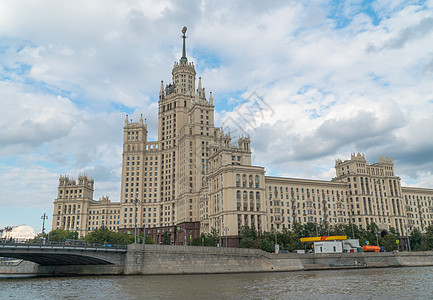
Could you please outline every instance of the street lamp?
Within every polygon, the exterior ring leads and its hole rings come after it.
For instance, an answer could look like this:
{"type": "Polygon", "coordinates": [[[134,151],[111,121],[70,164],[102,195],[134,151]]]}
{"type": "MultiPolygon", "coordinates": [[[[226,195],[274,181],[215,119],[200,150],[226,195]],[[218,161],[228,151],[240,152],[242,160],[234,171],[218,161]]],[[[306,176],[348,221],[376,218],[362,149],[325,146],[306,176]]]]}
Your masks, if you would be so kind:
{"type": "Polygon", "coordinates": [[[48,218],[48,215],[47,217],[45,212],[41,217],[42,221],[42,235],[44,234],[45,228],[45,220],[49,219],[48,218]]]}
{"type": "Polygon", "coordinates": [[[41,241],[44,241],[44,245],[45,243],[44,233],[45,229],[45,220],[49,219],[48,218],[48,215],[47,217],[45,212],[41,217],[42,221],[42,232],[41,241]]]}
{"type": "Polygon", "coordinates": [[[221,228],[222,224],[220,219],[218,217],[217,220],[216,220],[218,224],[218,229],[219,241],[219,245],[217,246],[221,247],[222,240],[222,236],[220,235],[222,235],[221,228]]]}
{"type": "Polygon", "coordinates": [[[223,228],[224,232],[226,241],[225,245],[226,244],[225,246],[228,247],[228,235],[229,227],[225,227],[223,228]]]}
{"type": "Polygon", "coordinates": [[[378,231],[376,231],[375,234],[376,234],[377,246],[379,246],[378,235],[378,231]]]}
{"type": "Polygon", "coordinates": [[[134,205],[135,209],[135,220],[134,237],[134,243],[137,243],[137,206],[140,202],[140,201],[137,197],[136,195],[136,198],[133,200],[132,201],[134,205]]]}
{"type": "Polygon", "coordinates": [[[275,223],[275,228],[274,226],[275,232],[275,254],[278,254],[279,250],[279,246],[277,240],[277,224],[281,224],[281,222],[279,218],[278,220],[276,219],[274,223],[275,223]]]}
{"type": "Polygon", "coordinates": [[[143,245],[145,245],[145,221],[143,218],[143,245]]]}
{"type": "Polygon", "coordinates": [[[411,249],[409,237],[408,233],[407,224],[405,224],[406,234],[408,249],[410,253],[411,251],[411,249]]]}
{"type": "Polygon", "coordinates": [[[353,221],[352,223],[351,219],[349,219],[350,221],[352,233],[352,239],[355,239],[354,230],[353,225],[353,221]]]}

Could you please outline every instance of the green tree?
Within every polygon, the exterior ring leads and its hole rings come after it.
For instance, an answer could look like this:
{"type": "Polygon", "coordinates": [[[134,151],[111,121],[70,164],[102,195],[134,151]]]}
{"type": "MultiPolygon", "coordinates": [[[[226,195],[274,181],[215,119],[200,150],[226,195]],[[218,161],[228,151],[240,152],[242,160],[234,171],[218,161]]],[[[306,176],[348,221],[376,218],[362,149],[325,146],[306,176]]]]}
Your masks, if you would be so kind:
{"type": "Polygon", "coordinates": [[[243,248],[260,248],[261,243],[260,242],[258,238],[258,234],[255,228],[251,228],[248,226],[243,226],[241,227],[240,236],[240,247],[243,248]]]}
{"type": "Polygon", "coordinates": [[[384,246],[386,250],[386,251],[390,251],[397,250],[398,246],[396,242],[396,240],[399,238],[395,235],[390,233],[390,234],[387,235],[383,237],[383,238],[381,241],[381,246],[384,246]]]}
{"type": "Polygon", "coordinates": [[[398,234],[395,228],[394,227],[390,227],[389,229],[389,233],[394,235],[397,236],[398,236],[398,234]]]}
{"type": "MultiPolygon", "coordinates": [[[[151,236],[147,235],[145,237],[145,244],[154,244],[154,242],[151,236]]],[[[140,240],[142,243],[143,239],[143,234],[140,234],[140,240]]]]}
{"type": "Polygon", "coordinates": [[[191,242],[192,246],[204,246],[204,236],[200,237],[198,237],[192,240],[194,241],[191,242]]]}
{"type": "Polygon", "coordinates": [[[170,238],[166,230],[163,235],[162,242],[162,244],[167,245],[169,245],[171,243],[170,238]]]}
{"type": "Polygon", "coordinates": [[[243,226],[241,227],[240,236],[242,238],[248,238],[257,239],[258,235],[258,234],[255,228],[254,227],[250,228],[249,226],[243,226]]]}
{"type": "Polygon", "coordinates": [[[418,228],[414,228],[411,233],[409,237],[410,246],[412,251],[421,251],[422,249],[422,235],[418,228]]]}
{"type": "Polygon", "coordinates": [[[240,248],[258,248],[259,244],[258,246],[257,240],[254,239],[250,237],[244,237],[240,239],[240,248]]]}
{"type": "Polygon", "coordinates": [[[273,252],[275,251],[275,247],[274,243],[267,239],[264,239],[260,241],[260,245],[259,249],[260,249],[267,252],[273,252]]]}
{"type": "Polygon", "coordinates": [[[425,233],[422,236],[422,250],[426,251],[431,250],[433,250],[433,225],[429,225],[426,229],[425,233]]]}
{"type": "Polygon", "coordinates": [[[86,235],[84,239],[85,240],[89,242],[103,243],[116,244],[124,244],[122,245],[130,244],[134,242],[134,236],[109,230],[107,227],[101,227],[103,228],[98,228],[86,235]]]}
{"type": "Polygon", "coordinates": [[[41,232],[34,238],[30,241],[36,242],[40,242],[40,238],[43,237],[45,238],[47,242],[65,242],[67,238],[68,239],[72,239],[77,240],[78,238],[78,232],[74,231],[70,231],[61,229],[55,229],[57,230],[53,230],[48,233],[44,233],[44,235],[43,236],[41,232]]]}
{"type": "Polygon", "coordinates": [[[338,236],[342,236],[343,234],[343,236],[347,235],[346,231],[344,230],[346,229],[344,225],[342,224],[338,224],[334,226],[331,231],[331,235],[338,236]]]}
{"type": "Polygon", "coordinates": [[[201,238],[197,238],[193,240],[192,245],[199,246],[205,246],[216,247],[219,241],[219,236],[218,231],[214,228],[212,228],[210,234],[202,234],[201,238]]]}
{"type": "Polygon", "coordinates": [[[304,223],[301,233],[302,237],[308,237],[317,236],[318,232],[318,229],[317,224],[309,222],[305,224],[304,223]]]}

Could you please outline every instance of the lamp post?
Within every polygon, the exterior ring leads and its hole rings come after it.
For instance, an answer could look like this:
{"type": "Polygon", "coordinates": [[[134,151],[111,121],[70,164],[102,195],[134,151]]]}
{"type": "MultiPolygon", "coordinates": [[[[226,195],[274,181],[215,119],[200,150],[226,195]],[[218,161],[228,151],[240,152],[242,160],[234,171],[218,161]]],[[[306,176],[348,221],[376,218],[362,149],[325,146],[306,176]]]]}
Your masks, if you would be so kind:
{"type": "Polygon", "coordinates": [[[377,246],[379,246],[378,233],[378,231],[376,231],[375,234],[376,234],[377,246]]]}
{"type": "Polygon", "coordinates": [[[224,227],[223,230],[224,228],[225,239],[226,241],[225,246],[228,247],[228,235],[229,227],[224,227]]]}
{"type": "Polygon", "coordinates": [[[48,218],[48,215],[47,217],[45,212],[41,217],[42,221],[42,230],[41,243],[43,240],[43,244],[45,244],[44,232],[45,230],[45,220],[49,219],[48,218]]]}
{"type": "Polygon", "coordinates": [[[279,245],[277,241],[277,224],[281,224],[281,223],[280,219],[276,220],[275,221],[275,228],[274,226],[275,232],[275,254],[278,254],[279,252],[279,245]]]}
{"type": "Polygon", "coordinates": [[[219,241],[219,247],[221,247],[222,239],[221,232],[222,234],[221,229],[222,224],[220,219],[219,218],[217,219],[218,225],[219,241]]]}
{"type": "Polygon", "coordinates": [[[407,224],[405,224],[406,234],[407,240],[407,244],[409,252],[411,252],[411,249],[409,237],[407,226],[407,224]]]}
{"type": "Polygon", "coordinates": [[[143,245],[145,245],[145,221],[143,218],[143,245]]]}
{"type": "Polygon", "coordinates": [[[134,237],[134,243],[137,243],[137,206],[140,202],[140,201],[137,197],[136,195],[136,197],[133,201],[133,202],[135,209],[135,220],[134,237]]]}

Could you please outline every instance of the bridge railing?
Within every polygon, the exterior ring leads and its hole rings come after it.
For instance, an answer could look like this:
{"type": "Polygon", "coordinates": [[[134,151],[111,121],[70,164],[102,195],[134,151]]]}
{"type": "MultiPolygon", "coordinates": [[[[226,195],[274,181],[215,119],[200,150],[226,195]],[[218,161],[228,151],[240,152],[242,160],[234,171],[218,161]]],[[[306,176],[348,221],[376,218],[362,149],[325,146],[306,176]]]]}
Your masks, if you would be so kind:
{"type": "Polygon", "coordinates": [[[77,244],[78,243],[62,242],[49,242],[45,243],[29,242],[22,243],[12,242],[8,242],[6,243],[0,243],[0,247],[7,248],[54,248],[77,249],[77,248],[84,249],[90,249],[111,250],[115,251],[119,250],[126,251],[127,245],[118,245],[107,243],[91,243],[89,242],[77,244]]]}

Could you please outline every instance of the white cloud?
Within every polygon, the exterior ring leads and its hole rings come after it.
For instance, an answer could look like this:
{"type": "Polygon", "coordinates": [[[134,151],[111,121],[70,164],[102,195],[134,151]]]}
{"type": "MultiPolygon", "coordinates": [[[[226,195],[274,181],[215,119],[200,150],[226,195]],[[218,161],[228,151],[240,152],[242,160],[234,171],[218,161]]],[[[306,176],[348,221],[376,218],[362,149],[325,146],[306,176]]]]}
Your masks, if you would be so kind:
{"type": "MultiPolygon", "coordinates": [[[[303,2],[223,1],[81,1],[67,2],[10,0],[0,2],[0,102],[0,156],[2,192],[0,203],[14,202],[37,207],[43,205],[50,208],[56,193],[58,174],[67,173],[75,177],[82,172],[95,178],[95,199],[108,193],[114,202],[119,199],[122,133],[123,119],[128,111],[136,121],[141,113],[149,120],[149,141],[157,138],[157,102],[160,79],[170,83],[172,63],[179,58],[181,49],[180,28],[188,26],[187,55],[194,63],[207,91],[213,91],[218,127],[229,116],[239,121],[240,117],[230,107],[235,107],[241,95],[245,97],[256,91],[275,112],[263,116],[257,112],[258,121],[249,131],[252,137],[254,162],[265,166],[270,173],[298,177],[330,179],[334,159],[348,156],[352,152],[365,152],[368,159],[374,161],[380,155],[392,155],[401,176],[409,182],[417,181],[429,185],[433,167],[428,154],[433,150],[430,135],[433,92],[431,88],[433,35],[431,31],[432,10],[403,1],[380,0],[372,3],[378,19],[363,10],[361,1],[348,1],[330,8],[330,2],[316,1],[303,2]]],[[[432,7],[432,1],[423,4],[432,7]]]]}

